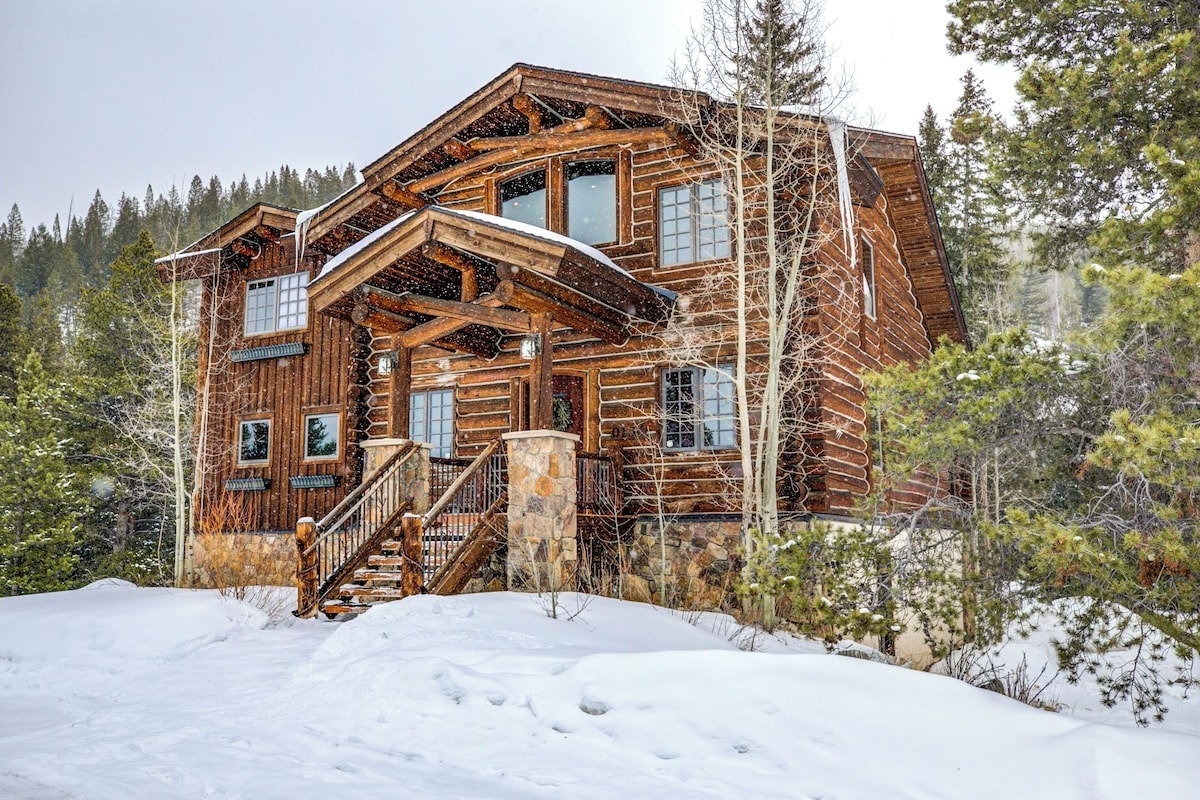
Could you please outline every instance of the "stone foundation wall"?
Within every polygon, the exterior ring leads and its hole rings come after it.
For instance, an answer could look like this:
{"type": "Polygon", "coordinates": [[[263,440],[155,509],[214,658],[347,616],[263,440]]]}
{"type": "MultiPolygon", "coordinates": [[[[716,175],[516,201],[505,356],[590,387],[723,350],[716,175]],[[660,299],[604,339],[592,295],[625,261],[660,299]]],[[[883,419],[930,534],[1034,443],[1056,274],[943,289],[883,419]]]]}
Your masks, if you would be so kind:
{"type": "Polygon", "coordinates": [[[257,533],[213,533],[200,535],[195,538],[193,550],[193,561],[195,572],[195,585],[200,588],[219,588],[256,585],[295,585],[297,561],[294,533],[289,531],[257,533]]]}
{"type": "Polygon", "coordinates": [[[628,569],[622,576],[623,594],[625,598],[675,607],[706,610],[729,609],[735,601],[734,588],[742,563],[740,555],[740,522],[710,520],[674,521],[666,523],[664,535],[660,536],[658,520],[639,520],[635,525],[631,541],[624,545],[621,561],[628,569]]]}

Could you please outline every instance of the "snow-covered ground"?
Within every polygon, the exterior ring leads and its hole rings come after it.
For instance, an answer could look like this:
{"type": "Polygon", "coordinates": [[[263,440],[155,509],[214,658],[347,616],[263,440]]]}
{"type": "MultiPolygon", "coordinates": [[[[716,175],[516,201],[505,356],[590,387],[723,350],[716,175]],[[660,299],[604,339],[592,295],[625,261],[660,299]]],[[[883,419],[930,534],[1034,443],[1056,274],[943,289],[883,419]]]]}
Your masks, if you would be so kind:
{"type": "MultiPolygon", "coordinates": [[[[1036,710],[952,679],[813,651],[813,647],[760,638],[757,652],[743,652],[728,641],[732,625],[714,634],[659,608],[599,598],[560,597],[562,616],[551,620],[537,596],[505,594],[413,598],[382,606],[351,622],[271,621],[260,609],[209,592],[137,588],[110,580],[77,591],[0,600],[0,797],[9,798],[626,798],[1137,798],[1195,798],[1200,781],[1200,736],[1160,729],[1145,730],[1036,710]]],[[[1172,711],[1175,725],[1189,726],[1200,716],[1188,699],[1172,711]]]]}

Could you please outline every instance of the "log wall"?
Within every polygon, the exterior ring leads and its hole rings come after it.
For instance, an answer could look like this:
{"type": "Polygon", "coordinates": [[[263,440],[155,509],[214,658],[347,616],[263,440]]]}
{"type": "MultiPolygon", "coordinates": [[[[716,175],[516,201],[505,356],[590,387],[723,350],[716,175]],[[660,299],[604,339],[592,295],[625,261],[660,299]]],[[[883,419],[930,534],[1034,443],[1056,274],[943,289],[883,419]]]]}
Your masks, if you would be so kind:
{"type": "MultiPolygon", "coordinates": [[[[355,428],[365,429],[365,419],[357,420],[349,386],[357,364],[351,359],[355,329],[350,323],[310,312],[306,329],[246,337],[243,332],[247,282],[298,272],[291,238],[275,244],[264,245],[260,255],[242,268],[228,266],[205,281],[201,302],[200,349],[201,389],[198,400],[198,436],[203,435],[206,422],[208,446],[199,455],[205,463],[203,488],[197,500],[199,530],[211,527],[221,531],[252,530],[292,530],[298,517],[322,517],[359,481],[359,460],[355,428]],[[304,418],[307,414],[335,412],[340,413],[339,456],[331,460],[304,460],[304,418]],[[237,457],[239,422],[254,419],[271,420],[270,454],[267,464],[238,466],[237,457]],[[300,342],[308,347],[306,354],[234,363],[229,353],[247,348],[300,342]],[[291,488],[289,477],[331,475],[338,481],[334,488],[291,488]],[[265,491],[226,491],[226,479],[261,478],[270,483],[265,491]],[[203,377],[208,376],[210,390],[206,414],[203,377]],[[216,357],[210,360],[206,344],[211,339],[216,357]]],[[[316,263],[305,261],[310,278],[316,263]]]]}

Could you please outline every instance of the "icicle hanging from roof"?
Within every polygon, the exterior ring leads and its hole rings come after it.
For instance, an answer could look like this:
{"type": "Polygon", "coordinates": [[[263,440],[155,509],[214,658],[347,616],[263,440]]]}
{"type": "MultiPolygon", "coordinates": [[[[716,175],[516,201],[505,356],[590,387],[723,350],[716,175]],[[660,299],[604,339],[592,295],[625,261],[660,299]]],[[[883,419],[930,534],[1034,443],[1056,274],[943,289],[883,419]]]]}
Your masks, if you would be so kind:
{"type": "Polygon", "coordinates": [[[856,239],[854,232],[854,212],[848,174],[846,123],[842,120],[827,116],[824,121],[828,129],[836,167],[838,202],[842,223],[842,232],[845,249],[851,265],[857,264],[856,239]]]}

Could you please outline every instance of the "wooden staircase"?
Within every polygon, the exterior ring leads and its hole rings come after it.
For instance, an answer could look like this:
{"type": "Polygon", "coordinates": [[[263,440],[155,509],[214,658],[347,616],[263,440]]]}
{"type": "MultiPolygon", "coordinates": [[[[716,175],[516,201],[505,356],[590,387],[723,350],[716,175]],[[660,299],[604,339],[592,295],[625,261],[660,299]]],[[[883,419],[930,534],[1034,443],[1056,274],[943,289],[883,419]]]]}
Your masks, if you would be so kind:
{"type": "MultiPolygon", "coordinates": [[[[415,558],[420,558],[420,593],[453,594],[462,590],[504,540],[506,528],[507,480],[505,459],[496,440],[471,462],[460,462],[448,480],[430,480],[431,505],[418,522],[402,514],[390,521],[392,536],[375,538],[356,556],[354,569],[342,572],[347,578],[320,601],[320,611],[331,618],[339,614],[358,614],[378,603],[400,599],[413,593],[405,574],[416,570],[415,558]],[[405,540],[397,535],[407,525],[417,529],[420,541],[419,552],[405,553],[405,540]]],[[[453,465],[453,460],[442,459],[442,466],[453,465]]]]}

